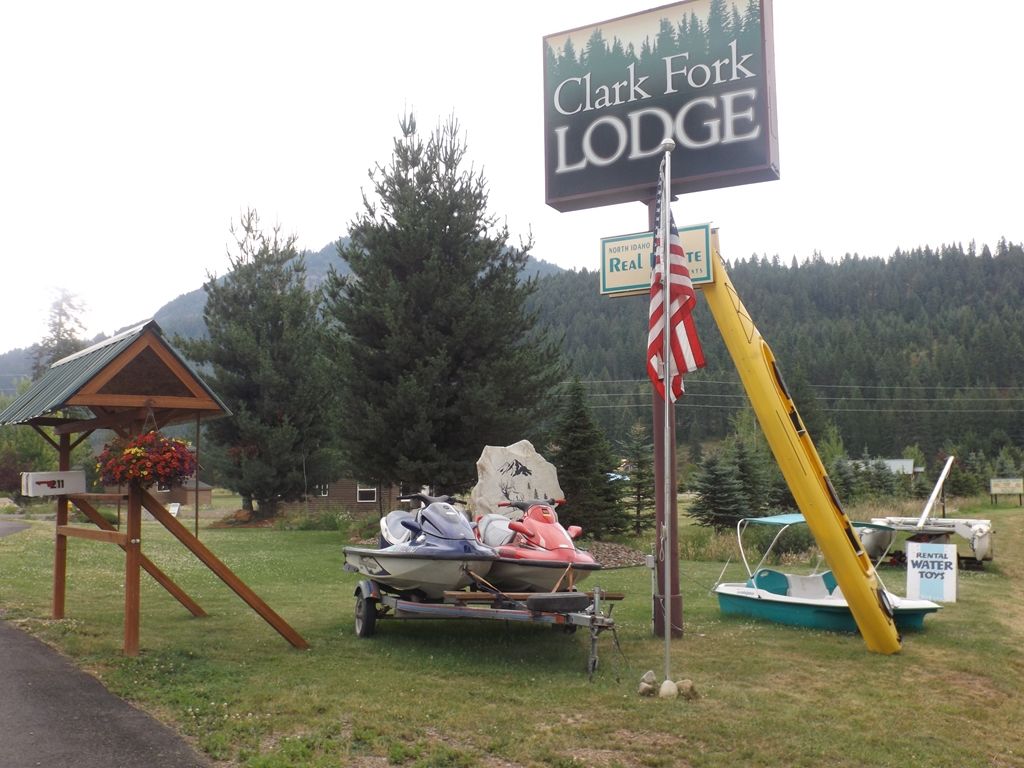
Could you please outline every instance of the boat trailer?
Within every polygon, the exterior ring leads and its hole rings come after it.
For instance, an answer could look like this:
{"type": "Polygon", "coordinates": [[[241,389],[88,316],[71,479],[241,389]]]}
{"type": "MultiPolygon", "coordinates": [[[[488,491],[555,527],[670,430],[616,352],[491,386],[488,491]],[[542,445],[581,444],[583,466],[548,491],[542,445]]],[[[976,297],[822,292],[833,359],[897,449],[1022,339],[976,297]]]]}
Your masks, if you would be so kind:
{"type": "Polygon", "coordinates": [[[607,592],[598,587],[588,592],[577,591],[544,593],[506,593],[499,591],[447,591],[442,601],[426,601],[409,594],[393,594],[386,591],[375,580],[360,580],[355,589],[355,632],[358,637],[367,638],[375,634],[377,621],[381,619],[473,619],[509,621],[551,625],[571,634],[581,627],[588,628],[590,635],[590,647],[587,670],[591,679],[598,665],[597,641],[600,634],[610,628],[617,649],[619,645],[611,612],[614,602],[624,598],[624,594],[607,592]]]}

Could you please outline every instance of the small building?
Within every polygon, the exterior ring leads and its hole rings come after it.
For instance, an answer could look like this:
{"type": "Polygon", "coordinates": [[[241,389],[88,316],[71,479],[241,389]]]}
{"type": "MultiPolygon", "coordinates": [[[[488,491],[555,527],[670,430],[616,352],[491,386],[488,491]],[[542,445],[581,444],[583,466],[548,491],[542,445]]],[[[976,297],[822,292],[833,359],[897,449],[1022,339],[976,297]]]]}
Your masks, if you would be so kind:
{"type": "Polygon", "coordinates": [[[883,465],[892,473],[896,475],[913,477],[924,472],[924,467],[915,467],[913,459],[879,459],[867,460],[857,459],[850,462],[855,468],[863,471],[868,469],[874,464],[879,463],[883,465]]]}
{"type": "Polygon", "coordinates": [[[397,497],[401,495],[401,489],[397,486],[384,486],[373,483],[342,478],[328,483],[316,485],[304,500],[280,504],[282,511],[291,512],[309,511],[313,512],[331,509],[344,509],[355,514],[374,514],[380,517],[401,505],[397,497]]]}
{"type": "MultiPolygon", "coordinates": [[[[193,475],[181,485],[169,486],[157,485],[152,490],[153,495],[165,506],[175,503],[185,506],[194,507],[196,500],[196,481],[193,475]]],[[[198,481],[199,509],[212,509],[212,486],[202,481],[198,481]]],[[[103,492],[110,494],[126,494],[127,490],[123,487],[111,486],[105,486],[103,492]]]]}

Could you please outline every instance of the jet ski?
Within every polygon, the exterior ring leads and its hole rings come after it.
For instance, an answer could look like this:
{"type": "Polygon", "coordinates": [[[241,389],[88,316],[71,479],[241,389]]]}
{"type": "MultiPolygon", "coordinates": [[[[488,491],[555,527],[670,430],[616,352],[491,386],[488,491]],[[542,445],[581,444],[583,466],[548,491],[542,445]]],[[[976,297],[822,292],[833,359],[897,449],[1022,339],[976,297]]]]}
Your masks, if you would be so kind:
{"type": "Polygon", "coordinates": [[[458,590],[471,585],[489,572],[497,557],[495,550],[480,543],[475,534],[474,528],[464,513],[452,505],[457,500],[450,496],[433,497],[422,493],[399,497],[399,501],[415,501],[422,505],[414,511],[394,510],[381,519],[381,547],[377,549],[358,546],[344,547],[345,570],[357,572],[379,584],[385,591],[434,600],[442,599],[446,591],[458,590]]]}
{"type": "Polygon", "coordinates": [[[476,532],[481,542],[497,551],[498,557],[491,567],[487,580],[492,586],[506,592],[550,592],[571,590],[593,572],[602,568],[588,552],[576,548],[574,541],[583,532],[579,526],[571,526],[567,529],[560,524],[555,508],[559,502],[552,498],[500,502],[498,507],[509,507],[517,511],[519,520],[495,513],[478,516],[476,532]]]}

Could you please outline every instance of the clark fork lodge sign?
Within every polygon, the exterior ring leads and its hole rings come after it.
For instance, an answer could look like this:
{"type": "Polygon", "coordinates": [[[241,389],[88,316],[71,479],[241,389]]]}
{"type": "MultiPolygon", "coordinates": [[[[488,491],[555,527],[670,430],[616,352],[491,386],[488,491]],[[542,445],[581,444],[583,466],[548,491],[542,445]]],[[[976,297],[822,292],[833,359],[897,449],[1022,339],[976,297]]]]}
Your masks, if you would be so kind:
{"type": "Polygon", "coordinates": [[[680,194],[779,178],[770,0],[752,0],[738,16],[721,0],[689,0],[544,37],[543,43],[546,202],[561,212],[654,198],[662,141],[674,138],[672,194],[680,194]]]}

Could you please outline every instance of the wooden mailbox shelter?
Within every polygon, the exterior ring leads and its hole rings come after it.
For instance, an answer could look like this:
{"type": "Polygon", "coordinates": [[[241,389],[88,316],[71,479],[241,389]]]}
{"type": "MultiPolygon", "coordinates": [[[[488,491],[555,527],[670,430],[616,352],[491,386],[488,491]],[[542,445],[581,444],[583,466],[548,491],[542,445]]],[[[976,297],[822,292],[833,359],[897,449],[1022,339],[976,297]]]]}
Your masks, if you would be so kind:
{"type": "MultiPolygon", "coordinates": [[[[122,437],[134,436],[149,428],[158,428],[230,415],[229,410],[181,355],[165,339],[158,324],[151,320],[52,364],[48,372],[0,414],[0,425],[29,425],[58,451],[60,471],[69,471],[71,451],[98,429],[108,429],[122,437]]],[[[143,507],[295,648],[308,648],[308,643],[192,534],[149,491],[137,485],[129,485],[127,494],[73,494],[57,496],[52,618],[64,618],[68,538],[81,538],[117,544],[125,553],[124,654],[136,656],[139,648],[140,601],[140,572],[145,570],[195,617],[205,616],[203,609],[141,552],[141,523],[143,507]],[[128,499],[125,532],[118,531],[92,506],[94,501],[128,499]],[[97,529],[68,525],[69,504],[74,504],[97,529]]]]}

